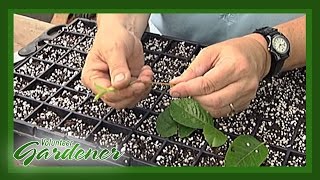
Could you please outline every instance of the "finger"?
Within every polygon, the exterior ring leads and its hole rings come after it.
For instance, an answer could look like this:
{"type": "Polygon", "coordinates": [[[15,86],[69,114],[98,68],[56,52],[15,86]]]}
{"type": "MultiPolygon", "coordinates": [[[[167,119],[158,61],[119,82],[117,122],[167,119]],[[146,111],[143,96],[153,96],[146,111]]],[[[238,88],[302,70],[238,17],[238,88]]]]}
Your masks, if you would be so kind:
{"type": "Polygon", "coordinates": [[[214,109],[219,109],[232,103],[236,102],[242,96],[248,94],[255,94],[258,87],[258,81],[254,81],[246,82],[245,80],[241,80],[234,83],[232,83],[228,85],[224,88],[210,94],[201,96],[194,96],[194,100],[195,99],[205,105],[210,106],[214,109]]]}
{"type": "Polygon", "coordinates": [[[124,100],[129,99],[132,97],[136,97],[140,95],[146,89],[146,85],[144,83],[138,82],[131,85],[124,89],[117,90],[113,92],[106,93],[102,98],[103,101],[108,102],[112,102],[114,103],[119,102],[124,100]]]}
{"type": "Polygon", "coordinates": [[[85,86],[89,88],[96,94],[98,93],[95,87],[95,84],[97,84],[104,87],[108,87],[111,86],[110,75],[109,77],[108,70],[108,65],[100,60],[98,58],[94,53],[89,53],[87,57],[86,62],[82,71],[81,77],[81,81],[85,86]]]}
{"type": "MultiPolygon", "coordinates": [[[[209,112],[212,116],[216,118],[223,117],[227,117],[227,116],[232,114],[232,110],[229,104],[219,109],[215,109],[211,106],[205,105],[200,102],[199,102],[203,108],[209,112]]],[[[240,112],[248,107],[250,103],[253,98],[253,95],[246,95],[244,96],[239,98],[239,99],[232,103],[235,111],[234,113],[236,114],[236,113],[240,112]]]]}
{"type": "Polygon", "coordinates": [[[120,101],[116,102],[106,102],[109,106],[113,107],[118,110],[126,108],[132,108],[136,107],[136,104],[143,99],[144,99],[149,96],[148,95],[151,89],[150,89],[146,91],[145,91],[140,94],[140,96],[133,96],[127,99],[124,99],[120,101]]]}
{"type": "Polygon", "coordinates": [[[203,76],[197,77],[188,81],[179,83],[174,86],[170,89],[170,94],[174,97],[199,96],[209,94],[213,92],[217,91],[234,82],[239,79],[239,76],[235,76],[235,67],[233,63],[224,63],[226,64],[221,63],[210,70],[203,76]]]}
{"type": "Polygon", "coordinates": [[[146,65],[147,66],[143,66],[143,68],[141,70],[140,74],[138,78],[138,80],[146,84],[150,84],[152,82],[153,78],[153,73],[151,67],[146,65]]]}
{"type": "Polygon", "coordinates": [[[111,83],[113,87],[117,89],[121,89],[127,87],[129,84],[131,79],[131,75],[130,71],[128,67],[127,60],[125,55],[125,51],[121,51],[121,49],[119,50],[114,50],[111,55],[112,56],[104,56],[107,57],[106,61],[108,64],[110,72],[111,78],[111,83]]]}
{"type": "Polygon", "coordinates": [[[129,86],[126,88],[118,90],[114,92],[111,92],[106,94],[101,98],[107,102],[115,102],[113,103],[129,98],[133,96],[137,98],[151,87],[152,75],[153,74],[150,67],[147,66],[142,69],[140,74],[137,80],[129,86]]]}
{"type": "Polygon", "coordinates": [[[201,51],[200,52],[195,59],[190,65],[183,73],[181,76],[175,78],[170,81],[170,84],[177,84],[181,82],[187,81],[196,77],[201,76],[206,72],[212,67],[214,63],[217,58],[217,53],[216,55],[215,51],[207,50],[206,48],[201,51]]]}

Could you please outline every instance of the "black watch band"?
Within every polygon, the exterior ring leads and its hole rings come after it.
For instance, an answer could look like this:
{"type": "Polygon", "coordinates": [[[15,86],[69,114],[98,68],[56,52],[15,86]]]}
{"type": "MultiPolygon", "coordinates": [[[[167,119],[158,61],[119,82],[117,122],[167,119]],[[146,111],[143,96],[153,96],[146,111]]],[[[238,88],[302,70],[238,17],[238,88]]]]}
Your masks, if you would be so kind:
{"type": "Polygon", "coordinates": [[[265,78],[270,78],[273,76],[278,74],[281,70],[285,61],[289,56],[290,49],[290,45],[288,39],[281,33],[276,29],[271,27],[264,27],[262,28],[257,29],[252,33],[258,33],[262,35],[266,40],[268,45],[268,50],[271,56],[271,66],[269,72],[266,76],[265,78]],[[281,52],[275,48],[276,46],[276,42],[274,42],[274,39],[277,39],[275,38],[282,39],[286,46],[286,50],[282,52],[281,52]]]}

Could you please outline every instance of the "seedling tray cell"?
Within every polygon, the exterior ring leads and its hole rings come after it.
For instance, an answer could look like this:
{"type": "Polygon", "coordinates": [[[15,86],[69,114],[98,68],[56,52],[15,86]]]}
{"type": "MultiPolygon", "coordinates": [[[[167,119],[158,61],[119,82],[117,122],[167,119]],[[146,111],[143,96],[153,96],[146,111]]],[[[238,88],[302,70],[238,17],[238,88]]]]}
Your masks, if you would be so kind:
{"type": "Polygon", "coordinates": [[[45,101],[56,93],[60,88],[59,86],[55,85],[39,79],[34,81],[22,90],[18,91],[17,93],[23,96],[29,97],[34,99],[38,101],[45,101]]]}
{"type": "Polygon", "coordinates": [[[130,128],[136,127],[139,122],[142,121],[143,118],[146,114],[148,112],[139,108],[135,108],[133,109],[129,109],[115,110],[106,117],[105,120],[112,123],[122,125],[126,127],[132,127],[130,128]]]}
{"type": "Polygon", "coordinates": [[[63,47],[71,48],[73,47],[81,41],[81,40],[85,37],[81,35],[77,35],[72,33],[69,33],[65,32],[61,34],[48,42],[49,44],[58,46],[63,47]]]}
{"type": "Polygon", "coordinates": [[[99,146],[105,147],[109,147],[111,148],[115,146],[118,147],[124,142],[131,130],[127,128],[124,128],[120,126],[113,124],[105,122],[102,122],[93,132],[88,138],[87,141],[91,142],[99,146]]]}
{"type": "Polygon", "coordinates": [[[14,92],[17,92],[23,88],[34,79],[26,76],[15,74],[14,75],[14,82],[13,86],[14,88],[14,92]]]}
{"type": "Polygon", "coordinates": [[[54,65],[39,78],[46,80],[44,81],[46,81],[54,83],[58,85],[66,85],[75,75],[79,73],[77,70],[75,70],[59,65],[56,64],[54,65]]]}
{"type": "Polygon", "coordinates": [[[64,89],[66,88],[62,89],[54,96],[48,100],[48,103],[54,106],[55,106],[70,110],[76,110],[79,105],[86,99],[87,95],[82,93],[76,92],[70,89],[64,89]]]}
{"type": "Polygon", "coordinates": [[[68,136],[69,136],[81,139],[86,139],[93,130],[95,127],[99,122],[99,121],[92,119],[76,114],[73,114],[68,117],[67,117],[65,121],[60,124],[61,125],[56,128],[56,131],[60,132],[68,136]]]}
{"type": "Polygon", "coordinates": [[[205,167],[212,166],[223,166],[224,164],[224,160],[220,157],[205,153],[202,153],[202,154],[199,159],[199,160],[195,166],[205,167]]]}
{"type": "Polygon", "coordinates": [[[53,64],[39,60],[37,60],[33,58],[30,58],[25,61],[26,62],[21,63],[21,65],[15,69],[15,72],[23,75],[27,75],[32,77],[36,77],[40,75],[44,72],[49,69],[49,67],[53,64]]]}
{"type": "Polygon", "coordinates": [[[67,53],[68,49],[54,46],[50,45],[45,45],[40,51],[34,55],[34,57],[39,59],[51,62],[55,62],[61,57],[67,53]]]}
{"type": "Polygon", "coordinates": [[[163,142],[161,140],[153,138],[153,137],[140,133],[133,133],[127,141],[127,142],[123,144],[121,148],[121,152],[123,152],[128,155],[136,159],[142,160],[143,161],[150,162],[156,154],[158,150],[162,147],[163,142]]]}
{"type": "Polygon", "coordinates": [[[160,166],[171,166],[175,167],[188,166],[192,166],[196,161],[198,157],[199,151],[189,148],[182,146],[170,143],[167,143],[162,149],[155,159],[155,163],[160,166]]]}
{"type": "Polygon", "coordinates": [[[98,101],[94,101],[94,97],[89,97],[82,105],[78,107],[76,111],[79,113],[93,117],[100,119],[102,119],[114,109],[110,107],[99,99],[98,101]]]}
{"type": "Polygon", "coordinates": [[[67,85],[67,87],[69,87],[75,90],[75,91],[87,94],[92,94],[92,91],[83,85],[80,79],[80,74],[81,76],[80,72],[76,77],[72,78],[74,79],[70,81],[67,85]]]}
{"type": "MultiPolygon", "coordinates": [[[[94,94],[81,83],[81,72],[88,53],[92,46],[97,29],[95,22],[84,19],[77,19],[65,27],[58,28],[51,38],[37,43],[38,49],[30,53],[14,67],[14,122],[15,142],[20,143],[20,139],[38,138],[69,139],[86,147],[101,148],[115,146],[125,154],[116,161],[68,162],[50,162],[50,164],[67,165],[86,165],[133,166],[224,166],[224,158],[230,144],[238,135],[247,134],[255,136],[259,140],[265,142],[269,150],[269,156],[262,166],[306,166],[306,68],[301,68],[286,72],[269,80],[263,80],[259,85],[256,97],[247,109],[231,117],[215,119],[215,127],[224,132],[228,138],[227,143],[219,147],[210,147],[204,139],[202,131],[198,130],[188,137],[182,138],[175,136],[167,138],[160,137],[156,130],[157,117],[173,100],[168,91],[170,87],[165,85],[153,85],[149,96],[142,100],[132,109],[115,110],[101,101],[93,102],[94,94]]],[[[141,38],[145,59],[145,63],[153,69],[155,82],[167,82],[183,73],[201,50],[206,47],[201,44],[171,37],[145,32],[141,38]]]]}
{"type": "Polygon", "coordinates": [[[74,47],[74,49],[85,53],[88,53],[92,47],[94,39],[95,38],[89,37],[87,37],[84,39],[74,47]]]}
{"type": "Polygon", "coordinates": [[[28,117],[25,121],[34,125],[38,128],[41,127],[46,129],[51,130],[55,129],[63,120],[69,113],[67,111],[56,108],[53,107],[45,104],[42,105],[42,106],[35,111],[32,115],[28,117]]]}
{"type": "Polygon", "coordinates": [[[74,69],[82,69],[84,65],[86,57],[86,54],[79,52],[73,50],[68,53],[63,57],[56,62],[59,64],[64,65],[74,69]]]}
{"type": "Polygon", "coordinates": [[[138,125],[137,130],[151,135],[158,136],[159,136],[159,135],[156,130],[156,127],[157,115],[153,114],[149,114],[141,123],[142,124],[138,125]]]}

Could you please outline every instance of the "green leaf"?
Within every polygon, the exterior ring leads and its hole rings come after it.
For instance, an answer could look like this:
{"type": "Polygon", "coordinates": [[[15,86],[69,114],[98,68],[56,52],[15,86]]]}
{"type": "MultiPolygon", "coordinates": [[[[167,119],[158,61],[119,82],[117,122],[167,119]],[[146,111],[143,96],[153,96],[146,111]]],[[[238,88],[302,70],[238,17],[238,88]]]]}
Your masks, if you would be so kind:
{"type": "Polygon", "coordinates": [[[157,119],[156,126],[156,130],[160,136],[164,137],[168,137],[172,136],[176,134],[178,129],[177,127],[177,123],[174,121],[170,115],[169,110],[170,109],[166,108],[165,111],[160,114],[157,119]]]}
{"type": "Polygon", "coordinates": [[[188,127],[178,124],[178,136],[181,138],[187,137],[195,131],[196,129],[188,127]]]}
{"type": "Polygon", "coordinates": [[[253,136],[247,135],[242,135],[237,137],[228,149],[225,159],[225,166],[228,167],[255,167],[259,166],[264,162],[267,157],[268,153],[268,149],[267,148],[264,144],[264,142],[260,142],[255,138],[253,136]]]}
{"type": "Polygon", "coordinates": [[[227,140],[227,138],[225,134],[217,129],[212,125],[211,124],[207,124],[204,126],[203,133],[204,135],[206,140],[211,147],[218,147],[223,145],[227,140]]]}
{"type": "Polygon", "coordinates": [[[117,90],[113,87],[111,87],[105,88],[101,86],[96,84],[97,83],[94,83],[96,90],[97,88],[98,94],[95,96],[94,101],[97,101],[99,99],[105,94],[109,92],[113,92],[117,90]]]}
{"type": "Polygon", "coordinates": [[[208,112],[201,107],[199,103],[198,103],[192,99],[186,98],[182,98],[184,99],[180,99],[173,101],[169,107],[171,116],[175,122],[176,121],[178,123],[187,127],[198,129],[203,128],[205,124],[210,123],[208,124],[212,124],[212,118],[208,112]]]}

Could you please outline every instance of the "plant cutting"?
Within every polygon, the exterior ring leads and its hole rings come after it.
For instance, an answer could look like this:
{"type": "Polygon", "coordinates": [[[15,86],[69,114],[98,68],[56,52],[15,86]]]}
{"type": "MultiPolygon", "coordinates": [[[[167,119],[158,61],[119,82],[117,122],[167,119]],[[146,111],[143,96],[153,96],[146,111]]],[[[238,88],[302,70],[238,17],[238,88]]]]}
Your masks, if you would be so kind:
{"type": "MultiPolygon", "coordinates": [[[[202,108],[199,103],[190,98],[184,98],[182,99],[174,100],[158,117],[156,128],[157,132],[163,137],[170,137],[177,134],[181,138],[186,137],[190,135],[197,129],[202,129],[203,134],[208,144],[212,147],[218,147],[222,145],[226,142],[227,138],[225,134],[219,130],[215,128],[213,124],[213,120],[209,113],[202,108]]],[[[243,167],[260,166],[265,160],[268,154],[268,150],[264,144],[264,142],[260,142],[252,136],[248,135],[242,135],[237,137],[234,141],[229,147],[227,153],[225,157],[225,167],[243,167]]]]}
{"type": "MultiPolygon", "coordinates": [[[[106,88],[99,85],[95,83],[94,82],[95,88],[96,88],[98,92],[94,99],[96,101],[101,98],[101,97],[107,93],[112,92],[114,92],[118,89],[113,88],[115,87],[109,86],[111,87],[106,87],[106,88]]],[[[160,85],[169,86],[171,87],[172,85],[168,83],[160,82],[151,82],[152,85],[160,85]]],[[[130,85],[138,81],[139,80],[135,80],[131,82],[130,85]]]]}

